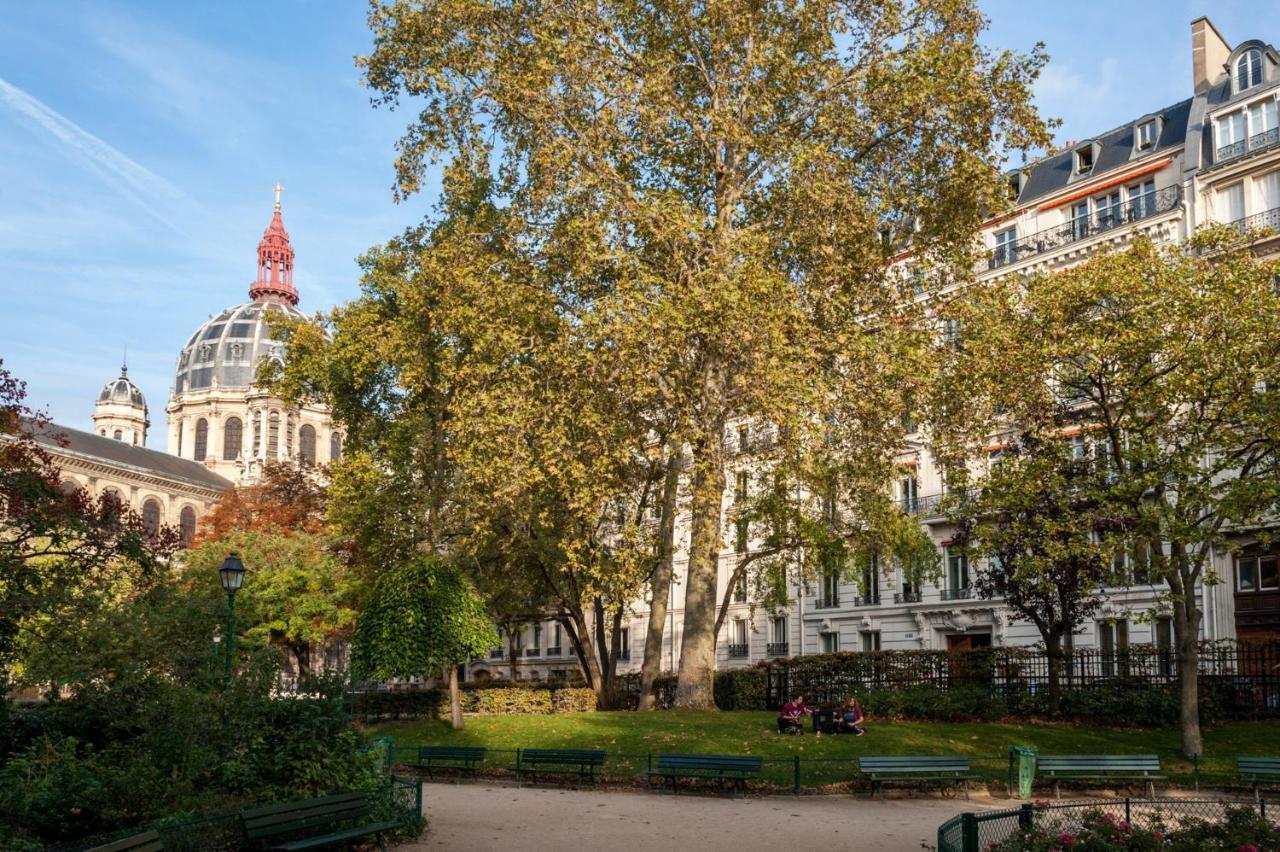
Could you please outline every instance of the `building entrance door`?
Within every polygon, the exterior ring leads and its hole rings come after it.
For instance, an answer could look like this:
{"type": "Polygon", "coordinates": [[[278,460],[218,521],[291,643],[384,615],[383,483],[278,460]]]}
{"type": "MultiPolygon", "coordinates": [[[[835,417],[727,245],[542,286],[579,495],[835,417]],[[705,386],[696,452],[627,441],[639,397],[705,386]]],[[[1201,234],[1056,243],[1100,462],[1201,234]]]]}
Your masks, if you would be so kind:
{"type": "Polygon", "coordinates": [[[990,647],[992,643],[990,633],[967,633],[947,635],[948,651],[953,652],[969,651],[978,648],[990,647]]]}

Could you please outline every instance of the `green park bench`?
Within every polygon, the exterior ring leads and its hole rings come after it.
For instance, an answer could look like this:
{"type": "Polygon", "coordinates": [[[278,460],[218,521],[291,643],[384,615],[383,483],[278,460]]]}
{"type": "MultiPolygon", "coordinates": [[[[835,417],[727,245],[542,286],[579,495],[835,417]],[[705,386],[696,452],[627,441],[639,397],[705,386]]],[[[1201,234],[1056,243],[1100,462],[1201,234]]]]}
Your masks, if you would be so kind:
{"type": "Polygon", "coordinates": [[[745,791],[746,781],[761,771],[763,761],[761,757],[722,755],[667,753],[659,753],[656,768],[647,770],[644,774],[651,783],[659,778],[663,792],[669,787],[674,792],[678,792],[678,780],[682,778],[697,781],[711,781],[722,787],[729,786],[734,797],[740,789],[745,791]]]}
{"type": "Polygon", "coordinates": [[[878,790],[882,799],[884,782],[922,783],[926,785],[932,783],[938,784],[941,789],[950,784],[962,784],[966,799],[969,798],[968,782],[980,778],[971,771],[968,757],[935,755],[931,756],[867,756],[858,758],[858,773],[870,783],[873,797],[878,790]]]}
{"type": "Polygon", "coordinates": [[[595,770],[605,764],[606,752],[597,750],[557,749],[538,749],[530,748],[517,751],[517,763],[515,768],[518,784],[523,782],[525,775],[530,776],[535,784],[539,775],[560,775],[575,776],[579,782],[595,783],[595,770]]]}
{"type": "Polygon", "coordinates": [[[151,830],[93,847],[87,852],[160,852],[164,848],[159,831],[151,830]]]}
{"type": "Polygon", "coordinates": [[[365,793],[352,792],[242,809],[241,817],[246,839],[253,845],[276,850],[298,850],[344,843],[360,838],[374,836],[380,849],[386,849],[382,834],[403,826],[400,820],[372,820],[372,804],[365,793]]]}
{"type": "Polygon", "coordinates": [[[1280,782],[1280,756],[1238,756],[1237,761],[1237,773],[1240,778],[1252,786],[1256,797],[1262,784],[1270,782],[1280,782]]]}
{"type": "Polygon", "coordinates": [[[1149,798],[1154,796],[1154,780],[1165,780],[1158,756],[1141,754],[1083,755],[1048,755],[1042,754],[1037,756],[1037,774],[1052,780],[1054,784],[1055,796],[1060,798],[1060,780],[1129,781],[1145,781],[1149,798]]]}
{"type": "Polygon", "coordinates": [[[475,779],[478,767],[484,763],[486,758],[486,748],[467,746],[420,746],[418,750],[418,767],[426,772],[428,778],[434,778],[434,771],[440,769],[458,770],[458,774],[469,773],[475,779]]]}

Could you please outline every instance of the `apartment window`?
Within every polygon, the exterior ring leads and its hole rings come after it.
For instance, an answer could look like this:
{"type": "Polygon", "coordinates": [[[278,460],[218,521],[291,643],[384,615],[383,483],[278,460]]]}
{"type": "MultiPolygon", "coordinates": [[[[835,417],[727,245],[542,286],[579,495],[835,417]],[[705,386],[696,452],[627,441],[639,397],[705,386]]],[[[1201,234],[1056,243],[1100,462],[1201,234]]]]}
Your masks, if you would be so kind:
{"type": "Polygon", "coordinates": [[[820,595],[818,605],[822,607],[834,607],[839,605],[839,572],[833,567],[825,567],[822,573],[820,595]]]}
{"type": "Polygon", "coordinates": [[[1154,180],[1128,186],[1128,200],[1129,210],[1128,215],[1130,219],[1142,219],[1155,213],[1155,191],[1154,180]]]}
{"type": "Polygon", "coordinates": [[[861,589],[861,605],[875,605],[879,603],[880,597],[879,583],[880,565],[878,553],[872,553],[863,569],[861,589]]]}
{"type": "Polygon", "coordinates": [[[735,583],[733,594],[733,599],[735,603],[745,603],[747,599],[747,586],[746,577],[742,575],[735,583]]]}
{"type": "Polygon", "coordinates": [[[1237,591],[1243,593],[1266,591],[1274,591],[1280,589],[1280,564],[1275,553],[1263,554],[1236,557],[1237,591]]]}
{"type": "Polygon", "coordinates": [[[1280,171],[1274,171],[1254,179],[1254,192],[1255,212],[1259,213],[1274,210],[1280,207],[1280,171]]]}
{"type": "Polygon", "coordinates": [[[1122,193],[1118,190],[1095,198],[1096,218],[1099,229],[1104,230],[1114,227],[1122,222],[1122,193]]]}
{"type": "Polygon", "coordinates": [[[1071,225],[1072,235],[1074,239],[1080,239],[1086,236],[1089,232],[1089,221],[1090,213],[1089,202],[1086,200],[1073,205],[1071,209],[1071,225]]]}
{"type": "Polygon", "coordinates": [[[1243,153],[1245,140],[1245,115],[1243,110],[1238,110],[1217,119],[1216,128],[1217,158],[1220,160],[1243,153]]]}
{"type": "Polygon", "coordinates": [[[881,650],[881,635],[879,631],[864,631],[860,633],[861,643],[861,649],[865,652],[877,651],[881,650]]]}
{"type": "Polygon", "coordinates": [[[750,435],[749,425],[743,424],[738,427],[738,445],[739,451],[745,453],[749,451],[750,435]]]}
{"type": "Polygon", "coordinates": [[[947,560],[947,569],[948,589],[952,597],[958,597],[967,596],[970,587],[969,576],[969,562],[966,554],[948,549],[947,560]]]}
{"type": "Polygon", "coordinates": [[[918,482],[915,476],[907,476],[902,479],[900,483],[900,497],[903,510],[908,513],[916,513],[918,506],[918,482]]]}
{"type": "Polygon", "coordinates": [[[1236,91],[1239,92],[1260,84],[1262,80],[1262,51],[1255,48],[1247,51],[1237,59],[1235,70],[1236,91]]]}
{"type": "Polygon", "coordinates": [[[1137,138],[1136,147],[1140,150],[1146,150],[1154,147],[1156,136],[1156,122],[1153,120],[1148,120],[1139,125],[1137,129],[1137,138]]]}
{"type": "Polygon", "coordinates": [[[917,425],[913,417],[909,414],[904,414],[901,419],[903,430],[906,435],[913,435],[917,433],[917,425]]]}
{"type": "Polygon", "coordinates": [[[1016,250],[1017,230],[1015,226],[998,232],[994,235],[995,241],[995,250],[993,255],[997,265],[1011,263],[1016,260],[1016,250]]]}
{"type": "Polygon", "coordinates": [[[1263,136],[1277,127],[1277,102],[1271,97],[1251,105],[1248,110],[1249,120],[1250,147],[1260,146],[1274,140],[1258,137],[1263,136]]]}
{"type": "Polygon", "coordinates": [[[1161,616],[1156,621],[1154,626],[1155,640],[1161,674],[1165,676],[1173,676],[1175,668],[1174,664],[1172,618],[1166,616],[1161,616]]]}
{"type": "Polygon", "coordinates": [[[820,645],[823,653],[835,653],[839,651],[839,635],[835,632],[827,631],[819,634],[820,638],[820,645]]]}
{"type": "Polygon", "coordinates": [[[771,644],[784,646],[788,644],[789,639],[788,620],[786,616],[776,616],[772,618],[770,630],[771,644]]]}
{"type": "Polygon", "coordinates": [[[1217,203],[1216,207],[1219,221],[1225,223],[1231,223],[1239,221],[1245,217],[1244,200],[1244,189],[1242,183],[1237,183],[1231,186],[1219,190],[1217,194],[1217,203]]]}
{"type": "Polygon", "coordinates": [[[1092,143],[1085,143],[1078,146],[1075,152],[1076,174],[1087,174],[1093,169],[1093,148],[1092,143]]]}
{"type": "Polygon", "coordinates": [[[1104,676],[1112,676],[1116,674],[1127,675],[1128,623],[1123,619],[1098,621],[1099,646],[1101,653],[1102,669],[1104,676]],[[1117,662],[1121,663],[1117,669],[1117,662]]]}
{"type": "Polygon", "coordinates": [[[629,661],[631,656],[630,645],[630,628],[622,628],[620,631],[620,659],[624,661],[629,661]]]}
{"type": "Polygon", "coordinates": [[[945,343],[953,348],[959,348],[961,343],[962,327],[960,320],[956,319],[949,319],[945,321],[943,329],[943,338],[945,343]]]}

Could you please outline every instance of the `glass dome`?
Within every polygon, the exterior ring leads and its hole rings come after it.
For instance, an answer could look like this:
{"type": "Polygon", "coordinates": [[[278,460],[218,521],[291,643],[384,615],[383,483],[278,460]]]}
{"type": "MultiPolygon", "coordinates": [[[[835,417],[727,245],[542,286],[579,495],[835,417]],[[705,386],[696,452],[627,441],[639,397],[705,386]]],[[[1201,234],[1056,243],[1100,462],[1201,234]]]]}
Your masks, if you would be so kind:
{"type": "Polygon", "coordinates": [[[218,387],[246,389],[252,385],[259,364],[266,358],[283,359],[284,345],[272,339],[267,318],[273,313],[294,318],[303,318],[303,314],[291,305],[274,301],[248,302],[231,308],[209,319],[189,339],[179,355],[174,382],[174,395],[214,387],[215,378],[218,387]]]}

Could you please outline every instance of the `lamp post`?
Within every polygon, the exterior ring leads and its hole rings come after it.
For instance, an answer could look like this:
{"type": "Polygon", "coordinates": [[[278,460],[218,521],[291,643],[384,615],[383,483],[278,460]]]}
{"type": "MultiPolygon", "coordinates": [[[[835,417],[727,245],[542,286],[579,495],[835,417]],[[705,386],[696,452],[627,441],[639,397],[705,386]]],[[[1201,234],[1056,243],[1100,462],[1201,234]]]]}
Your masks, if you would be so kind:
{"type": "Polygon", "coordinates": [[[229,687],[232,673],[232,656],[234,640],[234,606],[235,594],[242,585],[246,568],[238,555],[234,551],[229,553],[219,569],[222,586],[228,597],[229,610],[226,635],[225,654],[224,688],[229,687]]]}

